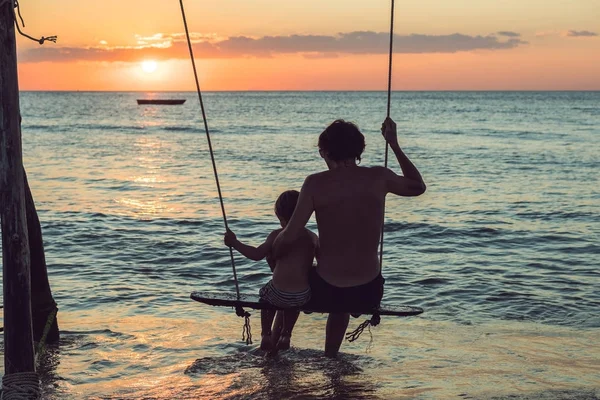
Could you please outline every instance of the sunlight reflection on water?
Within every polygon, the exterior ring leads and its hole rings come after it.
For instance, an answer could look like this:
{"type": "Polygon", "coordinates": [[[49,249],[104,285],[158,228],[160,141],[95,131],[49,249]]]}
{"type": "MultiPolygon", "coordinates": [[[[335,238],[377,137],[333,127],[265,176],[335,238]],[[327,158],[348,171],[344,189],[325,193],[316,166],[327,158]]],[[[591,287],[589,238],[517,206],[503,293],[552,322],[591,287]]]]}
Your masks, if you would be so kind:
{"type": "Polygon", "coordinates": [[[65,398],[66,393],[87,398],[167,399],[218,398],[351,398],[356,399],[423,398],[486,398],[491,395],[532,393],[572,388],[575,381],[578,387],[600,387],[600,360],[593,355],[600,353],[596,332],[512,322],[468,326],[432,321],[422,318],[400,319],[386,318],[380,326],[373,329],[374,343],[368,354],[368,332],[356,343],[344,345],[344,351],[338,360],[326,359],[318,349],[322,346],[323,317],[303,315],[294,336],[294,347],[275,358],[265,358],[255,345],[249,346],[239,342],[241,322],[234,314],[199,305],[187,309],[199,316],[193,319],[138,316],[114,318],[101,314],[62,314],[63,337],[60,352],[61,361],[51,372],[61,380],[53,380],[46,371],[45,385],[48,398],[65,398]]]}

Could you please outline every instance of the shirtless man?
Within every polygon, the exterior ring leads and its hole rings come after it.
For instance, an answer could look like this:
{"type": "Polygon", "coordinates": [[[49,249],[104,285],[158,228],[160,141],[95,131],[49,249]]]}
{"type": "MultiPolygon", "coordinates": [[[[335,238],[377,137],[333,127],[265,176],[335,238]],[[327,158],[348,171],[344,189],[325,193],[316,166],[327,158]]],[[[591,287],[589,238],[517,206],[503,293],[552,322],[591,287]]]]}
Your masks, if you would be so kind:
{"type": "Polygon", "coordinates": [[[389,117],[382,125],[382,133],[395,155],[404,176],[400,176],[385,167],[361,167],[357,165],[365,146],[364,136],[354,124],[340,120],[334,122],[319,136],[319,151],[329,170],[308,176],[303,184],[297,206],[288,224],[276,238],[273,245],[276,257],[289,251],[290,245],[302,232],[311,215],[315,211],[320,243],[318,265],[309,278],[312,294],[309,305],[334,310],[329,315],[326,329],[325,354],[333,358],[337,355],[349,322],[349,314],[342,311],[371,310],[379,305],[382,297],[384,280],[381,275],[378,254],[378,246],[384,220],[384,203],[386,195],[390,193],[401,196],[419,196],[425,192],[426,186],[418,170],[403,152],[398,144],[396,125],[389,117]]]}

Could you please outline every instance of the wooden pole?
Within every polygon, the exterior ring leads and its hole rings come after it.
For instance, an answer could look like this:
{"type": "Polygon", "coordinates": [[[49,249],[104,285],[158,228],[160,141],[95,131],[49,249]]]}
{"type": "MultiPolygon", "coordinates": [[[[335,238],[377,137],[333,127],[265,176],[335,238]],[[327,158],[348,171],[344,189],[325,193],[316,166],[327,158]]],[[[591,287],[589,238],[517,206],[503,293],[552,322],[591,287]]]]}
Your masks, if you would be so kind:
{"type": "Polygon", "coordinates": [[[50,326],[46,328],[48,323],[50,314],[57,310],[57,305],[53,297],[48,277],[41,226],[35,206],[34,200],[28,182],[26,173],[24,170],[24,182],[28,238],[30,251],[31,285],[31,297],[33,336],[33,340],[37,343],[41,341],[46,330],[45,344],[54,344],[59,342],[59,333],[58,320],[56,314],[50,321],[50,326]]]}
{"type": "Polygon", "coordinates": [[[0,201],[0,210],[2,237],[4,306],[4,354],[5,374],[24,372],[35,372],[35,364],[32,333],[30,272],[30,258],[27,227],[20,125],[19,97],[14,20],[12,1],[0,4],[0,201]]]}

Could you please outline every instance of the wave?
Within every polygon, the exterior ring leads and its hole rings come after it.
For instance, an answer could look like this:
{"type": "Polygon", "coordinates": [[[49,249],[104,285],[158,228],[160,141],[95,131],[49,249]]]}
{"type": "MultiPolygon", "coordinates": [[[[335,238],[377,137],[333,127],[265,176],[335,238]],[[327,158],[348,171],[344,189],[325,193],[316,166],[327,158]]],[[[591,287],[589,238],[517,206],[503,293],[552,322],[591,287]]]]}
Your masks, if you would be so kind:
{"type": "MultiPolygon", "coordinates": [[[[191,126],[159,126],[161,127],[156,127],[160,130],[170,131],[175,132],[187,132],[200,133],[204,133],[205,131],[203,127],[191,126]]],[[[209,127],[210,132],[213,133],[218,133],[221,132],[217,129],[210,129],[209,127]]]]}
{"type": "Polygon", "coordinates": [[[90,131],[116,131],[121,132],[138,131],[144,131],[147,127],[139,125],[127,125],[105,124],[99,124],[91,123],[87,124],[83,123],[70,123],[65,124],[43,124],[23,125],[23,130],[33,130],[57,133],[69,133],[69,132],[85,130],[90,131]]]}

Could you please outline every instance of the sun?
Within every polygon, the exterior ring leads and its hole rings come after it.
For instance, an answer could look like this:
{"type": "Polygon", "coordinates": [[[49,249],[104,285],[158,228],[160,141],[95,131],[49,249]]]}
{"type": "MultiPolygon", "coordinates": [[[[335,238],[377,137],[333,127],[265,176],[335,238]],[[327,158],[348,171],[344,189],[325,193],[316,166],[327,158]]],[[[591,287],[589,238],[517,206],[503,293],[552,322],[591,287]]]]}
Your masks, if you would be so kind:
{"type": "Polygon", "coordinates": [[[141,66],[144,72],[149,73],[153,73],[157,68],[157,62],[152,60],[141,61],[141,66]]]}

